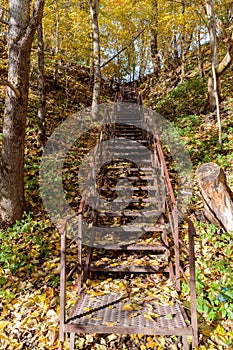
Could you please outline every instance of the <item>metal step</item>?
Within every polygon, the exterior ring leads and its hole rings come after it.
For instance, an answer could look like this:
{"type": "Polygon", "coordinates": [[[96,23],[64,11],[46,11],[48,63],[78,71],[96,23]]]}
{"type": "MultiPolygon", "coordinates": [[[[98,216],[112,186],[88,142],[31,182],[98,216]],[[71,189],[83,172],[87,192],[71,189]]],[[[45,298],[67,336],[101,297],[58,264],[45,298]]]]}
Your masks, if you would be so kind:
{"type": "Polygon", "coordinates": [[[138,180],[143,180],[145,181],[156,180],[156,175],[154,176],[143,175],[133,176],[129,175],[122,177],[118,175],[114,176],[108,175],[105,176],[106,181],[109,180],[116,180],[116,179],[118,180],[125,179],[127,176],[128,180],[133,180],[131,181],[138,180]]]}
{"type": "MultiPolygon", "coordinates": [[[[130,198],[130,203],[148,203],[150,204],[157,203],[157,201],[155,197],[151,197],[147,198],[130,198]]],[[[129,198],[123,199],[125,198],[116,198],[115,200],[114,198],[114,203],[127,203],[128,205],[129,201],[129,198]]]]}
{"type": "MultiPolygon", "coordinates": [[[[135,187],[135,186],[130,187],[130,190],[135,191],[157,191],[157,187],[155,186],[151,186],[151,185],[146,186],[142,185],[144,186],[139,186],[135,187]]],[[[103,186],[99,189],[103,191],[107,191],[112,190],[110,191],[116,190],[116,187],[109,187],[103,186]]],[[[118,188],[117,186],[117,191],[121,191],[125,190],[125,187],[123,187],[119,186],[118,188]]]]}
{"type": "Polygon", "coordinates": [[[149,245],[137,244],[123,244],[123,242],[122,241],[122,245],[118,244],[108,244],[110,245],[104,244],[99,244],[95,246],[95,247],[99,249],[110,250],[131,251],[151,251],[155,252],[160,251],[168,251],[168,248],[160,244],[149,245]]]}
{"type": "Polygon", "coordinates": [[[140,131],[136,132],[132,130],[128,129],[124,129],[124,130],[120,128],[116,128],[115,130],[115,134],[116,136],[118,135],[123,137],[123,135],[133,136],[136,137],[140,137],[143,141],[142,132],[140,131]]]}
{"type": "Polygon", "coordinates": [[[147,210],[143,211],[144,210],[138,211],[140,210],[135,211],[131,210],[121,210],[123,211],[111,212],[98,212],[98,217],[137,217],[145,217],[145,218],[153,216],[157,217],[158,216],[161,214],[161,211],[152,210],[148,211],[147,210]]]}
{"type": "Polygon", "coordinates": [[[143,317],[148,311],[148,301],[146,305],[140,305],[139,310],[124,311],[124,305],[131,303],[130,297],[119,294],[108,293],[105,295],[93,296],[90,294],[82,293],[72,309],[68,319],[64,326],[64,332],[88,333],[92,333],[115,334],[132,334],[163,335],[175,335],[179,336],[189,335],[193,335],[192,328],[186,323],[187,317],[182,307],[178,301],[173,306],[169,305],[157,305],[153,304],[153,312],[159,316],[154,320],[143,317]]]}
{"type": "Polygon", "coordinates": [[[90,266],[89,269],[90,272],[115,272],[134,273],[169,273],[169,268],[162,268],[155,266],[122,266],[120,265],[112,267],[108,265],[102,265],[98,266],[90,266]]]}
{"type": "Polygon", "coordinates": [[[113,164],[115,165],[111,166],[111,169],[115,170],[119,172],[121,170],[125,172],[127,171],[130,172],[135,172],[154,173],[155,169],[151,167],[134,167],[128,166],[128,167],[121,165],[113,164]]]}

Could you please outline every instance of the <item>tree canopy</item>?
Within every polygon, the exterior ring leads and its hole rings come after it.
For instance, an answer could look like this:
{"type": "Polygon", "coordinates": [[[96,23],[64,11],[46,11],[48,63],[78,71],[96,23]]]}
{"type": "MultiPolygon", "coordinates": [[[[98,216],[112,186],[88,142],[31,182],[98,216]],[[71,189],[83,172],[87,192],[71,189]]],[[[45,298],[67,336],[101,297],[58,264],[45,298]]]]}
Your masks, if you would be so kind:
{"type": "MultiPolygon", "coordinates": [[[[99,17],[102,73],[105,78],[130,79],[138,77],[141,69],[145,74],[153,71],[151,45],[153,37],[156,33],[157,52],[161,66],[169,68],[179,66],[185,54],[198,47],[199,40],[203,43],[209,40],[208,35],[205,1],[178,1],[148,0],[138,1],[130,0],[106,1],[99,1],[99,17]],[[116,58],[110,61],[112,57],[116,58]]],[[[44,23],[46,48],[53,54],[55,59],[72,60],[91,68],[92,58],[91,22],[87,1],[61,0],[63,1],[48,0],[45,5],[44,23]]],[[[219,19],[221,19],[227,31],[232,31],[232,1],[227,0],[223,1],[215,1],[215,11],[219,19]]]]}

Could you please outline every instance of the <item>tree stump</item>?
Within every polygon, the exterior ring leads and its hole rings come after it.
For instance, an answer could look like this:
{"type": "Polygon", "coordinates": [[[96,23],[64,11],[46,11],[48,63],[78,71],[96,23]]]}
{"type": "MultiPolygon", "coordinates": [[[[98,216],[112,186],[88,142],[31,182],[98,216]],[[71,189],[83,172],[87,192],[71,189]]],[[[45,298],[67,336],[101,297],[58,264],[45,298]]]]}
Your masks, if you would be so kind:
{"type": "Polygon", "coordinates": [[[216,225],[220,226],[229,233],[233,233],[233,193],[229,187],[227,183],[226,177],[222,169],[215,163],[204,163],[196,170],[197,179],[201,194],[204,200],[205,211],[205,215],[208,220],[216,225]]]}

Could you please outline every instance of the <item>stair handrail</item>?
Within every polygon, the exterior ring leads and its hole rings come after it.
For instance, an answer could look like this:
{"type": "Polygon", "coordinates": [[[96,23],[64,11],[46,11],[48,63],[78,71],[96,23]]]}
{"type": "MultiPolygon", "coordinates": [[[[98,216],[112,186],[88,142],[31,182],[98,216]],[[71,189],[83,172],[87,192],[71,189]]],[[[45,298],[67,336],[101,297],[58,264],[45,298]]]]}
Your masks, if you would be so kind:
{"type": "Polygon", "coordinates": [[[170,220],[170,225],[173,226],[172,229],[173,238],[175,246],[175,255],[176,277],[176,288],[180,291],[180,271],[188,283],[190,287],[191,320],[191,324],[193,331],[193,345],[198,347],[198,328],[197,324],[196,293],[196,283],[195,260],[195,256],[194,239],[196,235],[196,231],[192,220],[185,215],[179,211],[171,182],[165,160],[160,139],[156,131],[152,121],[152,115],[149,115],[149,119],[145,113],[145,122],[150,124],[149,126],[149,130],[153,130],[153,133],[148,133],[149,141],[151,142],[153,137],[156,144],[156,146],[163,169],[166,183],[167,187],[167,198],[166,203],[169,211],[169,206],[172,212],[172,220],[170,220]],[[178,231],[179,219],[188,222],[188,236],[189,248],[185,247],[189,254],[189,278],[188,280],[183,270],[180,265],[180,261],[179,242],[184,246],[186,245],[180,240],[178,231]]]}
{"type": "MultiPolygon", "coordinates": [[[[83,215],[86,205],[86,199],[88,188],[87,184],[95,177],[95,171],[93,174],[94,161],[97,153],[100,148],[100,153],[102,158],[103,155],[102,150],[102,142],[104,137],[103,132],[103,128],[101,128],[99,134],[98,140],[94,149],[92,164],[90,165],[90,169],[87,176],[86,186],[83,192],[77,213],[72,214],[65,217],[61,222],[59,226],[59,231],[61,238],[61,255],[60,262],[61,260],[60,273],[60,322],[61,328],[60,337],[60,341],[64,341],[64,334],[63,325],[65,324],[66,316],[66,283],[67,279],[66,266],[66,251],[68,247],[78,240],[78,260],[77,265],[78,271],[77,286],[77,290],[78,296],[82,291],[82,257],[81,253],[82,247],[82,225],[83,215]],[[69,221],[73,219],[78,216],[78,234],[67,244],[67,228],[69,221]]],[[[109,133],[111,138],[111,130],[113,124],[108,110],[105,108],[106,123],[101,124],[107,128],[107,133],[109,133]]]]}

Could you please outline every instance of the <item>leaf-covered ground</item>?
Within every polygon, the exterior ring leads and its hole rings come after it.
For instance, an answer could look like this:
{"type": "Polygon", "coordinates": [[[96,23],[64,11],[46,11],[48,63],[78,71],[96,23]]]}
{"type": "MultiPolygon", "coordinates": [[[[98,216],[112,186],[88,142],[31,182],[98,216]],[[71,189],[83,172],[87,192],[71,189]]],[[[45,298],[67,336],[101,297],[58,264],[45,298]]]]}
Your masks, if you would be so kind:
{"type": "MultiPolygon", "coordinates": [[[[38,181],[39,162],[42,149],[37,145],[36,108],[36,96],[32,93],[30,112],[27,129],[27,145],[25,157],[25,184],[28,209],[24,219],[16,223],[13,228],[0,232],[1,247],[0,252],[0,349],[21,349],[45,350],[59,349],[59,284],[60,238],[58,232],[52,225],[39,200],[38,181]]],[[[200,340],[199,350],[215,349],[220,350],[233,348],[233,292],[232,271],[233,267],[232,236],[205,222],[200,221],[202,206],[198,190],[195,188],[189,212],[194,221],[198,235],[196,239],[198,309],[200,340]]],[[[166,104],[168,116],[171,120],[174,101],[178,116],[172,120],[185,140],[195,167],[202,162],[215,161],[226,169],[229,184],[233,187],[232,122],[232,100],[229,96],[226,105],[222,104],[225,115],[223,122],[223,149],[219,148],[217,142],[217,127],[215,122],[205,122],[205,116],[201,108],[203,101],[197,101],[198,91],[201,95],[200,82],[196,80],[194,86],[190,82],[179,86],[178,91],[166,97],[166,101],[161,100],[160,107],[166,104]],[[177,101],[182,92],[188,93],[195,103],[191,114],[191,106],[184,98],[177,101]],[[182,115],[178,113],[188,108],[182,115]],[[195,107],[198,114],[194,113],[195,107]]],[[[76,338],[76,349],[140,349],[181,349],[180,339],[176,337],[154,337],[142,335],[90,335],[81,335],[76,338]]],[[[110,276],[107,280],[101,276],[87,282],[88,287],[93,295],[111,290],[119,291],[128,290],[131,285],[138,297],[148,297],[150,291],[157,299],[159,291],[163,290],[163,297],[171,302],[176,296],[170,285],[163,280],[151,280],[137,276],[127,279],[123,277],[115,280],[110,276]]],[[[63,97],[66,95],[62,85],[55,92],[48,80],[49,88],[48,117],[48,136],[57,123],[70,113],[70,108],[74,111],[89,104],[85,94],[78,106],[76,102],[80,97],[70,93],[68,100],[63,97]]],[[[69,307],[73,304],[77,288],[75,271],[68,283],[68,293],[69,307]]],[[[189,308],[188,286],[183,282],[181,297],[189,308]]],[[[157,104],[151,89],[147,105],[157,104]]],[[[69,265],[72,269],[76,251],[69,255],[69,265]]],[[[131,310],[135,305],[127,304],[126,309],[131,310]]],[[[67,340],[64,345],[64,349],[69,349],[67,340]]],[[[71,81],[71,88],[75,87],[75,81],[71,81]]],[[[113,258],[111,264],[115,263],[113,258]]]]}
{"type": "MultiPolygon", "coordinates": [[[[24,220],[16,223],[14,227],[6,232],[1,232],[1,254],[0,258],[1,266],[1,290],[0,343],[2,349],[59,349],[58,337],[59,317],[59,267],[60,239],[59,235],[50,224],[48,220],[34,220],[29,214],[24,220]]],[[[196,224],[199,235],[196,240],[197,262],[197,283],[200,341],[200,349],[227,349],[231,347],[233,337],[232,316],[233,310],[232,297],[232,238],[225,234],[220,234],[213,225],[206,224],[200,225],[196,224]]],[[[100,276],[86,282],[90,294],[94,297],[111,292],[127,294],[131,290],[131,302],[125,305],[133,318],[141,301],[152,299],[167,302],[172,304],[177,297],[171,283],[164,280],[161,276],[150,278],[141,276],[122,278],[100,276]]],[[[76,339],[77,348],[82,349],[180,349],[180,340],[176,337],[158,337],[129,335],[125,336],[111,335],[101,336],[93,334],[80,336],[76,339]]],[[[76,272],[68,283],[68,308],[73,305],[77,291],[76,272]]],[[[76,248],[68,253],[68,266],[71,270],[76,259],[76,248]]],[[[185,305],[189,308],[187,285],[183,282],[181,298],[185,301],[185,305]]],[[[145,317],[155,317],[149,310],[145,317]]],[[[68,349],[67,341],[64,345],[64,349],[68,349]]],[[[99,256],[106,262],[107,257],[99,256]]],[[[140,259],[146,261],[145,256],[140,259]]]]}

